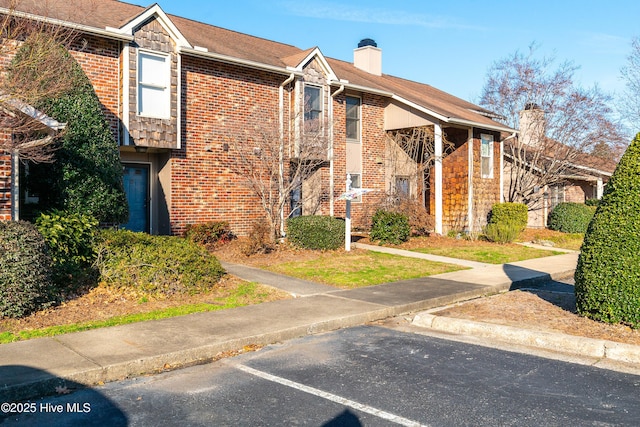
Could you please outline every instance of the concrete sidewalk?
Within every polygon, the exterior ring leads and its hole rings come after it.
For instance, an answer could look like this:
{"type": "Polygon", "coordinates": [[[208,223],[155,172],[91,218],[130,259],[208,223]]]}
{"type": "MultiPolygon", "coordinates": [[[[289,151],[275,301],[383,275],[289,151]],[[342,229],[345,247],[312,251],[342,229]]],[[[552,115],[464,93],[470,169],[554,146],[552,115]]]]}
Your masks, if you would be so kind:
{"type": "Polygon", "coordinates": [[[53,393],[56,386],[90,385],[211,361],[221,352],[236,350],[252,344],[265,345],[306,335],[348,327],[405,313],[414,312],[509,289],[520,284],[563,277],[572,272],[576,264],[577,254],[567,254],[504,265],[486,266],[429,277],[349,290],[343,290],[287,277],[244,266],[224,264],[228,271],[244,279],[268,284],[294,294],[297,298],[228,310],[195,314],[162,320],[145,322],[0,345],[0,403],[53,393]]]}

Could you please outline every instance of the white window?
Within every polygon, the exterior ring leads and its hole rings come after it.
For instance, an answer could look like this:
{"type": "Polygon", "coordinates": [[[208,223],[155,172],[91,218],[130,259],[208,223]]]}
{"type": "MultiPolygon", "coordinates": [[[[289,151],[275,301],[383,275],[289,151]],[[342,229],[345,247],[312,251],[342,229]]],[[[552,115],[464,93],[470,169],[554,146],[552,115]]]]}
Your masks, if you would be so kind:
{"type": "MultiPolygon", "coordinates": [[[[359,173],[350,173],[349,175],[351,180],[350,189],[360,189],[362,188],[361,179],[361,174],[359,173]]],[[[361,202],[362,200],[362,196],[359,196],[351,201],[356,202],[361,202]]]]}
{"type": "Polygon", "coordinates": [[[361,109],[360,107],[361,103],[360,98],[346,96],[346,138],[351,142],[360,142],[360,125],[361,109]]]}
{"type": "Polygon", "coordinates": [[[170,118],[170,65],[169,56],[144,52],[138,52],[138,115],[142,116],[158,118],[170,118]]]}
{"type": "Polygon", "coordinates": [[[315,86],[305,85],[304,90],[304,129],[305,133],[315,133],[319,132],[321,128],[322,110],[322,105],[321,88],[315,86]]]}
{"type": "Polygon", "coordinates": [[[494,152],[493,145],[494,140],[492,135],[485,134],[481,134],[481,174],[482,178],[493,178],[493,156],[494,152]]]}

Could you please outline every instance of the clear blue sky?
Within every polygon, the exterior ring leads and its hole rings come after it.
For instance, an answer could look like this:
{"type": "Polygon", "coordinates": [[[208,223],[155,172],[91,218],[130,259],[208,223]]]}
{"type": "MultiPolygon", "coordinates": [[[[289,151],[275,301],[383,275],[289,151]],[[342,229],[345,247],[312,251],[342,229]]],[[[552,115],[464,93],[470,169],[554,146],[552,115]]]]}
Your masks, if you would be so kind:
{"type": "MultiPolygon", "coordinates": [[[[640,0],[610,0],[606,2],[587,0],[511,0],[465,1],[447,0],[369,0],[365,1],[329,0],[227,0],[223,1],[179,0],[156,0],[166,12],[248,34],[293,45],[303,49],[318,46],[325,56],[352,62],[354,48],[362,38],[373,38],[382,50],[384,73],[423,82],[470,101],[478,102],[488,69],[492,63],[518,50],[526,52],[533,41],[539,45],[539,55],[554,55],[558,61],[569,60],[581,67],[575,76],[581,85],[588,87],[596,84],[609,93],[622,90],[619,70],[626,62],[632,37],[640,35],[640,0]]],[[[139,0],[127,0],[145,6],[150,5],[139,0]]]]}

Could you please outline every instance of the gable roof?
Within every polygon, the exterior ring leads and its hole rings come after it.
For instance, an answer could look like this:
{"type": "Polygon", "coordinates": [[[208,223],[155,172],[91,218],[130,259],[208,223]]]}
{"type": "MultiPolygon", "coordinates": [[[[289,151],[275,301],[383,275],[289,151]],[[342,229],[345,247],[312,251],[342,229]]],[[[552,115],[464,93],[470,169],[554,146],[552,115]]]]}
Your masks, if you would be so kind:
{"type": "MultiPolygon", "coordinates": [[[[496,116],[487,110],[428,85],[385,74],[377,76],[358,69],[352,63],[324,57],[317,47],[304,50],[297,47],[241,33],[173,15],[166,15],[157,3],[147,8],[115,0],[101,0],[97,1],[81,0],[19,0],[17,8],[29,17],[47,20],[84,31],[118,39],[131,39],[133,26],[155,15],[165,20],[183,53],[202,56],[217,60],[227,61],[287,74],[295,71],[305,59],[315,55],[327,66],[332,77],[336,77],[335,85],[341,85],[364,92],[380,94],[417,109],[446,123],[480,127],[498,131],[511,132],[515,131],[491,118],[496,116]]],[[[12,0],[0,0],[0,12],[7,12],[12,0]]]]}

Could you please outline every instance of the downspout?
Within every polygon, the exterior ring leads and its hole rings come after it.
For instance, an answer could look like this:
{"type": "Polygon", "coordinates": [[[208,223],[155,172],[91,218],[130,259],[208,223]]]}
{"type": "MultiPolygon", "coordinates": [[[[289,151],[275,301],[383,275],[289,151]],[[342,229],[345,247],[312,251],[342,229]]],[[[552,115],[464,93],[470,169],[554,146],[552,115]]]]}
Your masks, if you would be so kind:
{"type": "MultiPolygon", "coordinates": [[[[279,174],[278,178],[279,182],[279,188],[281,192],[284,187],[284,87],[293,81],[295,77],[295,73],[291,73],[289,77],[279,86],[279,137],[280,141],[279,150],[279,174]]],[[[284,205],[280,209],[280,234],[283,238],[285,234],[284,225],[284,205]]]]}
{"type": "Polygon", "coordinates": [[[517,136],[517,132],[513,132],[512,134],[504,139],[500,143],[500,202],[503,203],[504,201],[504,142],[508,140],[517,136]]]}
{"type": "MultiPolygon", "coordinates": [[[[330,188],[330,216],[334,217],[334,158],[333,153],[334,143],[333,120],[333,100],[329,105],[329,118],[330,122],[329,137],[329,156],[330,166],[329,170],[330,176],[330,180],[329,184],[330,188]]],[[[335,101],[335,97],[341,93],[345,91],[345,86],[341,85],[331,96],[335,101]]]]}

